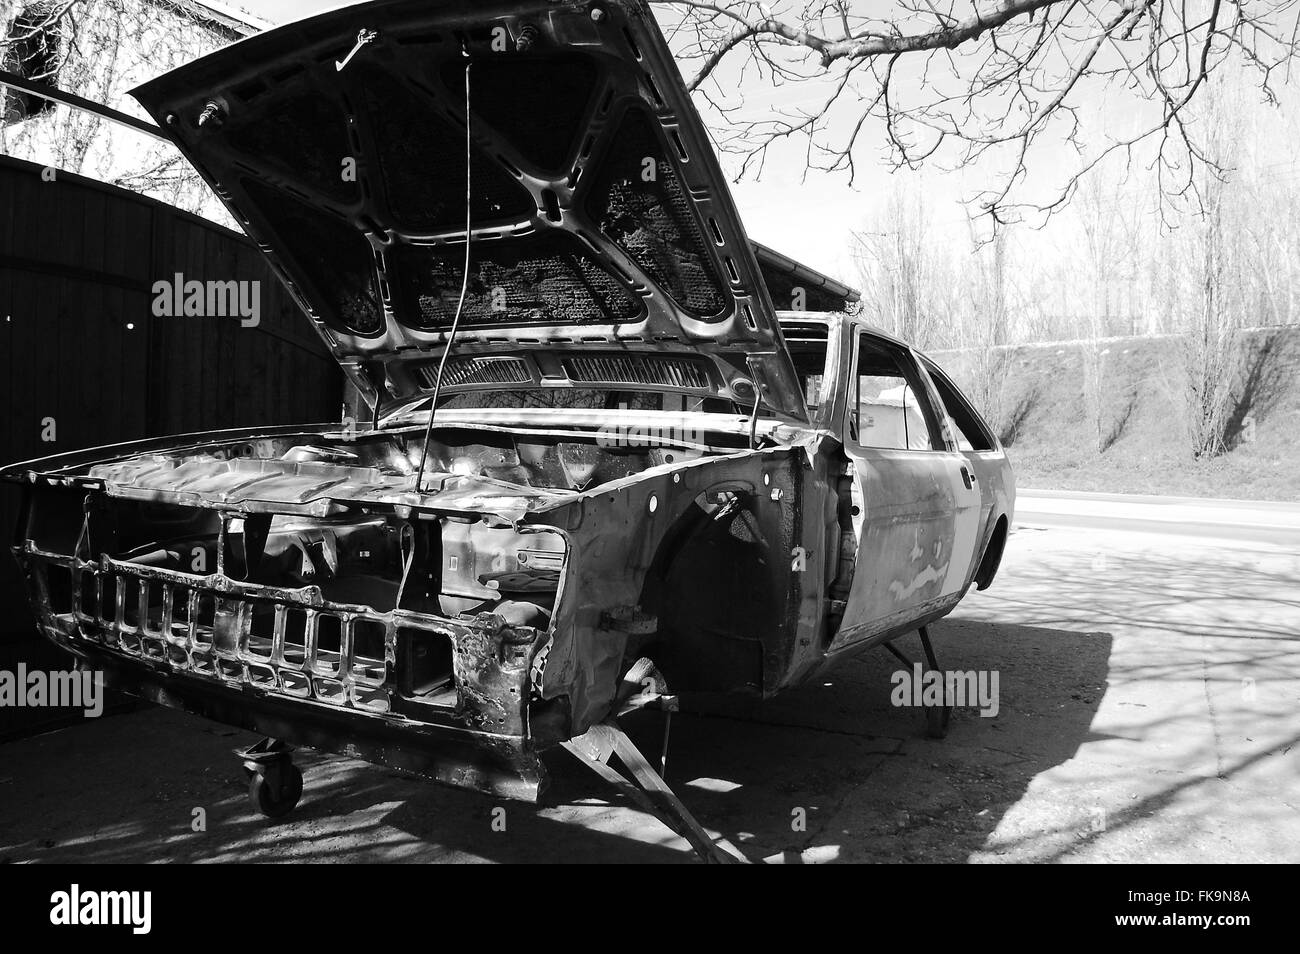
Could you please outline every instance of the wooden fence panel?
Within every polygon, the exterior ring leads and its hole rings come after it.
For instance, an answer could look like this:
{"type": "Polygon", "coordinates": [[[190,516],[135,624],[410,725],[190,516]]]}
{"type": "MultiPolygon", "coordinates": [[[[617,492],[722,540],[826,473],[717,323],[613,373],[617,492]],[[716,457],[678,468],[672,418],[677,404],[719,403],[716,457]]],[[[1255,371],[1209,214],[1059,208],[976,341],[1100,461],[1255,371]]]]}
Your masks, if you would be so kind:
{"type": "MultiPolygon", "coordinates": [[[[0,429],[0,462],[7,463],[146,437],[247,425],[313,423],[339,419],[343,376],[296,305],[246,237],[148,198],[61,172],[54,181],[44,181],[39,166],[0,155],[0,429]],[[257,328],[242,327],[239,318],[154,317],[153,284],[179,274],[187,280],[261,281],[261,321],[257,328]],[[54,440],[41,439],[46,419],[54,419],[54,440]]],[[[0,668],[22,660],[50,664],[50,656],[37,642],[14,560],[0,554],[0,668]]],[[[17,489],[0,486],[0,541],[12,541],[17,517],[17,489]]],[[[0,738],[14,732],[0,710],[0,738]]]]}

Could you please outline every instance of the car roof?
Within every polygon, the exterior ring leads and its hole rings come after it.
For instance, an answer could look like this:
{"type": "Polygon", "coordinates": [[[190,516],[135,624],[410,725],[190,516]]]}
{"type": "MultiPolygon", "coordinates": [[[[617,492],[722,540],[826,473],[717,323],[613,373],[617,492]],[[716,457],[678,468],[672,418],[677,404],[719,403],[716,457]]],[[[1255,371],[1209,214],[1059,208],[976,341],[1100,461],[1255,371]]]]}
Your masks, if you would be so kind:
{"type": "Polygon", "coordinates": [[[871,324],[861,317],[840,312],[786,311],[777,311],[777,319],[783,327],[801,322],[823,324],[836,327],[848,324],[867,332],[874,336],[906,348],[912,347],[908,342],[877,326],[871,324]]]}

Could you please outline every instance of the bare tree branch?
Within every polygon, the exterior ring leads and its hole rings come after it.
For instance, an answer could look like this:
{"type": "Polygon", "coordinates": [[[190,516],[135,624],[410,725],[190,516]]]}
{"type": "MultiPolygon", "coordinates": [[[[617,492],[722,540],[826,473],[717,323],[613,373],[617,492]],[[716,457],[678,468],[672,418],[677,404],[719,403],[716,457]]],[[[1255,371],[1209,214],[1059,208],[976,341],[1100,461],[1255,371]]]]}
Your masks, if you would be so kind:
{"type": "Polygon", "coordinates": [[[651,0],[671,27],[688,86],[701,97],[721,151],[740,157],[740,175],[759,173],[773,145],[803,137],[811,168],[855,176],[862,149],[883,145],[892,166],[912,168],[931,160],[958,165],[987,162],[990,185],[973,198],[995,224],[1047,216],[1067,203],[1082,177],[1115,154],[1159,165],[1161,187],[1168,202],[1200,204],[1195,169],[1214,165],[1187,114],[1209,78],[1222,68],[1251,73],[1262,100],[1274,101],[1300,51],[1300,0],[886,0],[885,4],[860,0],[710,3],[703,0],[651,0]],[[1037,144],[1065,145],[1079,157],[1071,169],[1056,161],[1053,182],[1032,160],[1037,144]],[[752,66],[779,92],[774,108],[740,98],[741,82],[754,89],[752,66]],[[1110,135],[1099,130],[1102,107],[1132,114],[1136,132],[1110,135]],[[810,87],[802,105],[786,106],[799,83],[810,87]]]}

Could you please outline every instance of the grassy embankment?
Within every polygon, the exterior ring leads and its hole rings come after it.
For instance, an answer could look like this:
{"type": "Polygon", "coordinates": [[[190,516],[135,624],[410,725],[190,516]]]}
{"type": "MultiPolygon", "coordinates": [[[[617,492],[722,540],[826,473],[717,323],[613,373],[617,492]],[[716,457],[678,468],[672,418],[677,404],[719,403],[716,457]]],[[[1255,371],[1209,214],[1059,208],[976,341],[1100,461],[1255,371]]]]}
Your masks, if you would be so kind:
{"type": "Polygon", "coordinates": [[[991,387],[981,388],[980,360],[970,351],[937,352],[932,355],[985,411],[1009,450],[1020,486],[1029,488],[1291,501],[1300,501],[1300,328],[1254,330],[1243,335],[1227,433],[1228,453],[1197,461],[1191,453],[1182,383],[1185,379],[1180,339],[1170,336],[1108,339],[1100,343],[1058,343],[999,348],[984,365],[991,387]],[[1085,384],[1089,352],[1100,355],[1103,382],[1099,416],[1085,384]]]}

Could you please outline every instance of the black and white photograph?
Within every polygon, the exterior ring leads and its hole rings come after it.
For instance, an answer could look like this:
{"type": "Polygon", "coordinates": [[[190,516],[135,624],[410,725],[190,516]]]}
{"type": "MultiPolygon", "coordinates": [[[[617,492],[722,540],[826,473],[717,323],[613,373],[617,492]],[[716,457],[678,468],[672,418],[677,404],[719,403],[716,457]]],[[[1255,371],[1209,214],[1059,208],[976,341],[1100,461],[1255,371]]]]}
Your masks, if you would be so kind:
{"type": "MultiPolygon", "coordinates": [[[[190,874],[121,892],[87,866],[305,864],[715,864],[1062,865],[1107,881],[1076,908],[1113,935],[1171,926],[1242,939],[1262,895],[1242,867],[1300,860],[1300,0],[0,0],[0,756],[0,866],[48,865],[30,923],[146,936],[190,874]]],[[[979,879],[935,873],[930,903],[979,879]]]]}

